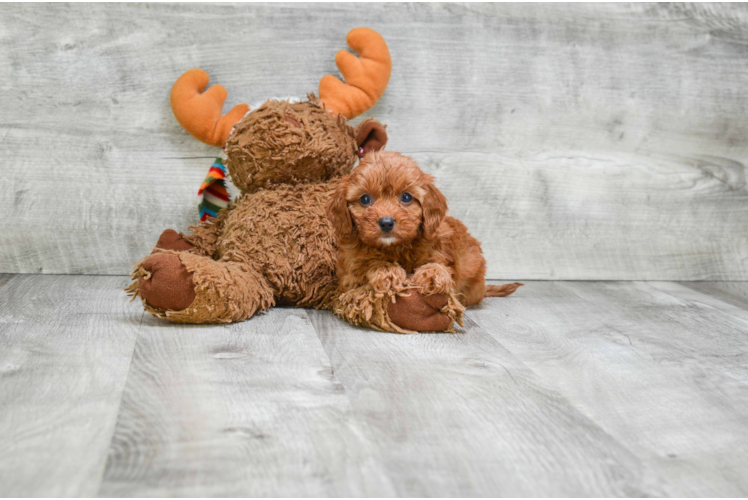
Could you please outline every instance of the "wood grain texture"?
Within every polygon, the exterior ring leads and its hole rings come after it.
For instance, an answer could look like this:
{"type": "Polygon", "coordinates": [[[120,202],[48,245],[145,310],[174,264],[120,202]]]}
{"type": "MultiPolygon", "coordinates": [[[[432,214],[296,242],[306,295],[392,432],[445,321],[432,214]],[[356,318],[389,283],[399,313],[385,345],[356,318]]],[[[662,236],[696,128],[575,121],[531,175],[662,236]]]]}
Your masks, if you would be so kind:
{"type": "Polygon", "coordinates": [[[137,342],[99,496],[279,496],[283,497],[372,496],[392,496],[393,490],[353,413],[343,387],[335,378],[328,359],[304,310],[276,308],[247,322],[225,326],[178,326],[153,318],[146,318],[137,342]]]}
{"type": "Polygon", "coordinates": [[[425,169],[436,175],[438,185],[450,201],[451,214],[466,222],[472,234],[481,241],[488,264],[488,277],[507,280],[552,278],[563,280],[586,279],[725,279],[743,277],[735,269],[748,261],[748,192],[745,188],[743,166],[733,167],[716,159],[697,161],[685,158],[649,157],[633,154],[599,154],[579,152],[549,153],[522,158],[476,153],[430,153],[413,155],[425,169]],[[732,175],[736,185],[724,180],[732,175]]]}
{"type": "Polygon", "coordinates": [[[120,291],[125,282],[122,277],[10,276],[0,276],[0,428],[0,496],[14,497],[65,496],[94,496],[98,489],[115,423],[139,325],[143,316],[123,302],[120,291]]]}
{"type": "Polygon", "coordinates": [[[344,387],[358,416],[365,421],[399,496],[412,497],[457,496],[647,496],[662,494],[656,471],[643,467],[637,457],[584,416],[497,342],[469,320],[465,331],[458,334],[433,334],[411,335],[383,334],[351,326],[323,311],[308,311],[331,360],[336,376],[344,387]]]}
{"type": "Polygon", "coordinates": [[[682,284],[687,287],[712,297],[717,298],[722,301],[743,309],[748,309],[748,282],[734,282],[683,282],[682,284]]]}
{"type": "Polygon", "coordinates": [[[0,276],[0,496],[592,496],[746,496],[748,490],[748,369],[748,312],[741,283],[605,282],[531,282],[510,298],[490,299],[466,313],[466,328],[455,334],[392,335],[352,327],[324,311],[277,308],[243,323],[221,326],[179,326],[157,320],[119,299],[125,277],[89,276],[0,276]]]}
{"type": "Polygon", "coordinates": [[[748,74],[748,8],[744,5],[513,4],[343,5],[32,5],[0,5],[0,64],[7,70],[0,82],[0,155],[4,178],[0,188],[0,272],[123,274],[150,248],[165,227],[184,229],[196,220],[195,194],[217,150],[199,144],[179,128],[168,107],[168,92],[175,78],[188,68],[201,67],[230,91],[227,106],[243,101],[255,103],[274,95],[300,95],[316,90],[320,76],[335,72],[334,57],[352,26],[367,25],[379,30],[388,41],[395,62],[388,92],[369,114],[388,124],[389,148],[411,154],[436,176],[454,211],[484,243],[491,278],[748,280],[748,196],[745,179],[748,129],[748,95],[742,91],[748,74]]]}
{"type": "Polygon", "coordinates": [[[666,282],[652,282],[647,285],[654,289],[651,293],[658,300],[666,301],[669,308],[662,308],[664,320],[681,325],[676,335],[668,337],[678,344],[680,352],[686,354],[690,360],[696,360],[707,370],[727,374],[748,385],[748,309],[745,302],[738,306],[733,305],[720,297],[698,291],[680,283],[666,282]]]}
{"type": "Polygon", "coordinates": [[[689,289],[674,283],[536,283],[522,288],[523,295],[512,300],[488,300],[470,312],[471,317],[518,358],[572,403],[575,407],[644,461],[647,468],[655,469],[663,480],[663,491],[670,496],[746,496],[748,488],[744,472],[748,462],[748,387],[745,383],[745,357],[748,353],[748,321],[726,313],[727,303],[716,309],[679,294],[689,289]]]}

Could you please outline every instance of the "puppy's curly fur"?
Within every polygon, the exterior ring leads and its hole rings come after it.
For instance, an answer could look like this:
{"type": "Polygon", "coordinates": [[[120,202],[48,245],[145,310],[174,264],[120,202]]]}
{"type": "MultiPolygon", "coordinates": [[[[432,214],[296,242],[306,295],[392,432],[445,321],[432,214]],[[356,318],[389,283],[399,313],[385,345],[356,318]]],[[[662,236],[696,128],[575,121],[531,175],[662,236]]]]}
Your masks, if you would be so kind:
{"type": "Polygon", "coordinates": [[[517,283],[500,286],[485,286],[486,262],[478,241],[469,234],[464,224],[455,218],[447,216],[447,200],[435,186],[433,176],[424,173],[411,158],[395,152],[375,152],[367,155],[353,172],[344,178],[333,195],[327,210],[339,239],[337,274],[341,291],[345,292],[369,283],[379,294],[409,286],[417,287],[423,295],[444,294],[455,294],[463,307],[480,303],[485,296],[505,296],[514,292],[521,284],[517,283]]]}

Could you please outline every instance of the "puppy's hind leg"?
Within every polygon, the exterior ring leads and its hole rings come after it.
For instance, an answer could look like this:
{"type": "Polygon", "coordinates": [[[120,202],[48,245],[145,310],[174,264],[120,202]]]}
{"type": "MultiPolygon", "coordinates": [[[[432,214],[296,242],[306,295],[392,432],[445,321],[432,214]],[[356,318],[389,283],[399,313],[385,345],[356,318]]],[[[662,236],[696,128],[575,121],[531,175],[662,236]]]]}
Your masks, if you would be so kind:
{"type": "Polygon", "coordinates": [[[461,303],[467,307],[478,304],[486,297],[503,297],[512,294],[523,283],[516,283],[498,286],[494,285],[486,285],[485,281],[486,267],[486,262],[481,250],[480,245],[473,237],[467,237],[465,247],[462,251],[457,264],[457,271],[458,279],[457,286],[461,303]]]}
{"type": "Polygon", "coordinates": [[[468,307],[478,304],[482,301],[485,295],[486,286],[483,275],[480,275],[465,279],[464,278],[460,284],[459,295],[459,300],[463,306],[468,307]]]}

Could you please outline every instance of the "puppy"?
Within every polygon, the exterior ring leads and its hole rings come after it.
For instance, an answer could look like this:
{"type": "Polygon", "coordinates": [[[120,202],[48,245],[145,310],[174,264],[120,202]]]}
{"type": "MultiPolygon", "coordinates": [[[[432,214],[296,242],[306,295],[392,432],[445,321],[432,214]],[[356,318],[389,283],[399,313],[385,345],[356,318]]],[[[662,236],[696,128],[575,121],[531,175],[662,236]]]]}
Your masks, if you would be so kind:
{"type": "Polygon", "coordinates": [[[412,159],[398,153],[382,151],[368,154],[353,172],[341,180],[328,206],[328,213],[339,239],[337,270],[341,293],[369,283],[377,293],[387,293],[410,286],[418,288],[423,295],[444,294],[455,294],[464,307],[480,303],[485,296],[505,296],[513,293],[521,283],[499,286],[485,286],[486,263],[479,242],[469,234],[465,225],[455,218],[446,216],[447,202],[444,196],[434,185],[434,177],[422,172],[412,159]]]}

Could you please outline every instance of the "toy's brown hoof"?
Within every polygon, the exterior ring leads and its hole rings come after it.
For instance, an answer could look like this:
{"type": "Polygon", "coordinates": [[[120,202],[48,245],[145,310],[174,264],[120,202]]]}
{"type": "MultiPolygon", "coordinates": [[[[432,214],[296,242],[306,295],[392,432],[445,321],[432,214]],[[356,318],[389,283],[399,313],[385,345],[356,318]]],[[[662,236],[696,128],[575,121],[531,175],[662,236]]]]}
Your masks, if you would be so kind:
{"type": "Polygon", "coordinates": [[[388,304],[388,314],[393,323],[404,329],[423,332],[447,330],[453,322],[448,316],[438,311],[448,302],[448,295],[440,294],[427,296],[421,295],[417,290],[411,290],[407,292],[409,296],[397,296],[396,302],[388,304]]]}
{"type": "Polygon", "coordinates": [[[194,249],[193,245],[188,242],[178,233],[172,229],[167,229],[161,234],[153,252],[158,252],[158,250],[187,251],[194,249]]]}
{"type": "Polygon", "coordinates": [[[151,275],[139,278],[139,293],[151,307],[176,311],[184,309],[191,305],[196,296],[193,281],[193,273],[189,272],[182,263],[178,255],[169,253],[159,253],[150,255],[142,264],[142,268],[151,275]]]}

